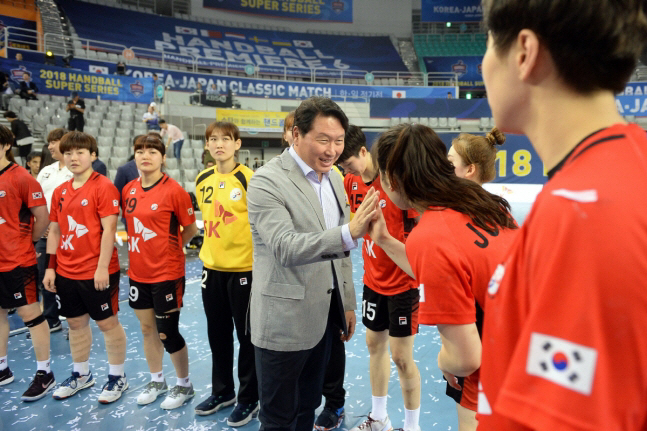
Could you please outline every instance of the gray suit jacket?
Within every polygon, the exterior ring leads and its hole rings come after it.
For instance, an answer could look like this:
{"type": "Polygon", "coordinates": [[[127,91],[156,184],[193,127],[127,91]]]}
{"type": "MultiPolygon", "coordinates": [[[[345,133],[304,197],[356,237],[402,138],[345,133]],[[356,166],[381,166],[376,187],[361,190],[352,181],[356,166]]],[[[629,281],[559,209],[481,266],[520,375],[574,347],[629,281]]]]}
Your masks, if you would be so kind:
{"type": "Polygon", "coordinates": [[[355,310],[356,304],[349,253],[343,251],[341,226],[349,221],[349,206],[346,202],[342,178],[332,171],[330,177],[342,214],[338,228],[326,229],[324,215],[315,192],[298,165],[287,150],[254,173],[247,191],[249,219],[252,231],[254,254],[253,277],[250,311],[251,342],[257,347],[278,351],[295,351],[311,349],[320,341],[326,328],[331,299],[336,293],[332,291],[333,281],[332,265],[345,310],[355,310]]]}

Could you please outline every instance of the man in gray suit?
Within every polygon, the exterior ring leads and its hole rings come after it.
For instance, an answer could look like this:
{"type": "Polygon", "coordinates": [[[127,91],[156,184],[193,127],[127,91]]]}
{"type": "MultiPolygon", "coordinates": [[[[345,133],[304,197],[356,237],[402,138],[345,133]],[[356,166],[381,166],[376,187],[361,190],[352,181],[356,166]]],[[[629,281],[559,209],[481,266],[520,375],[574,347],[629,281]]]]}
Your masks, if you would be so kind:
{"type": "Polygon", "coordinates": [[[250,182],[248,190],[248,208],[254,248],[253,284],[251,299],[251,337],[254,348],[259,387],[261,431],[309,431],[313,430],[315,409],[320,405],[324,373],[329,358],[332,337],[341,335],[347,342],[354,332],[356,304],[349,250],[357,246],[356,240],[364,235],[376,213],[377,198],[366,198],[351,222],[341,176],[330,170],[343,150],[348,119],[338,105],[326,98],[314,97],[301,103],[295,114],[293,146],[258,170],[250,182]]]}

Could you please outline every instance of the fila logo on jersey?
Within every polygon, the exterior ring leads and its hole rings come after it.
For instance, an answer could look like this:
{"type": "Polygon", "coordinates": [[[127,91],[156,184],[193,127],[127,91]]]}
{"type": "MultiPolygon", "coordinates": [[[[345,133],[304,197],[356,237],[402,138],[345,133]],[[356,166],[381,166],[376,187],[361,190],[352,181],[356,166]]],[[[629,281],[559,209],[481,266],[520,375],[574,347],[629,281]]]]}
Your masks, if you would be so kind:
{"type": "Polygon", "coordinates": [[[141,252],[138,246],[138,243],[141,238],[145,242],[157,236],[155,232],[150,229],[145,227],[141,221],[137,217],[133,217],[134,225],[136,234],[140,234],[142,238],[132,236],[129,238],[128,247],[129,251],[134,252],[140,253],[141,252]]]}
{"type": "Polygon", "coordinates": [[[366,250],[367,253],[369,257],[377,258],[373,250],[373,246],[375,245],[374,241],[370,240],[365,240],[366,250]]]}
{"type": "Polygon", "coordinates": [[[235,188],[231,190],[230,195],[230,199],[233,201],[239,201],[242,197],[242,192],[240,188],[235,188]]]}
{"type": "Polygon", "coordinates": [[[101,305],[101,310],[104,311],[108,310],[109,307],[107,303],[105,303],[101,305]]]}
{"type": "Polygon", "coordinates": [[[226,184],[225,181],[220,181],[219,183],[219,187],[220,189],[224,189],[226,184]]]}
{"type": "Polygon", "coordinates": [[[82,207],[83,206],[87,206],[88,205],[88,201],[87,199],[83,199],[81,202],[82,207]]]}
{"type": "Polygon", "coordinates": [[[0,198],[2,198],[6,196],[6,191],[2,190],[0,192],[0,198]]]}
{"type": "Polygon", "coordinates": [[[136,192],[136,190],[137,189],[134,188],[130,189],[130,190],[129,194],[134,195],[136,192]]]}
{"type": "Polygon", "coordinates": [[[32,193],[32,198],[35,199],[42,199],[43,195],[42,196],[42,192],[36,192],[32,193]]]}
{"type": "Polygon", "coordinates": [[[154,211],[158,209],[158,205],[155,203],[154,202],[151,206],[151,211],[152,209],[154,211]]]}
{"type": "Polygon", "coordinates": [[[168,302],[169,302],[173,300],[173,294],[167,294],[165,298],[167,303],[168,302]]]}
{"type": "Polygon", "coordinates": [[[245,277],[241,278],[240,279],[240,285],[247,285],[247,278],[245,277]]]}
{"type": "Polygon", "coordinates": [[[403,316],[399,317],[399,325],[407,325],[407,317],[401,317],[403,316]]]}
{"type": "Polygon", "coordinates": [[[385,199],[381,199],[379,202],[379,204],[381,208],[385,208],[386,206],[386,201],[385,199]]]}
{"type": "Polygon", "coordinates": [[[61,235],[61,248],[64,250],[75,250],[71,242],[74,237],[80,238],[89,232],[88,228],[85,226],[76,222],[72,217],[73,216],[68,215],[68,232],[72,232],[75,234],[61,235]]]}
{"type": "Polygon", "coordinates": [[[499,264],[496,269],[489,282],[487,291],[490,297],[494,297],[498,291],[502,280],[505,273],[505,267],[503,264],[499,264]]]}
{"type": "Polygon", "coordinates": [[[358,185],[355,181],[354,183],[353,181],[351,189],[353,190],[357,190],[358,189],[358,185]]]}
{"type": "Polygon", "coordinates": [[[545,379],[565,388],[586,395],[591,394],[595,373],[597,358],[597,350],[589,347],[556,337],[539,333],[533,332],[530,339],[526,373],[545,379]]]}

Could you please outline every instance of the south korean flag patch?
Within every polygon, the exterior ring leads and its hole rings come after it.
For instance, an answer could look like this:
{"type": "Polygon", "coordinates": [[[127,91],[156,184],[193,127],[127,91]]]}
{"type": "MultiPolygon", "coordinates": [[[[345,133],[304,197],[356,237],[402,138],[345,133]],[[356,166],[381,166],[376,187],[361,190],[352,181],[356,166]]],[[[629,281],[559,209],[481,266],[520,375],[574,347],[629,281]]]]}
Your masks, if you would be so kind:
{"type": "Polygon", "coordinates": [[[527,373],[544,379],[570,390],[586,395],[591,395],[595,374],[598,350],[560,338],[539,333],[531,334],[526,370],[527,373]]]}
{"type": "Polygon", "coordinates": [[[357,182],[353,182],[352,185],[351,189],[353,190],[357,190],[358,189],[358,185],[357,182]]]}

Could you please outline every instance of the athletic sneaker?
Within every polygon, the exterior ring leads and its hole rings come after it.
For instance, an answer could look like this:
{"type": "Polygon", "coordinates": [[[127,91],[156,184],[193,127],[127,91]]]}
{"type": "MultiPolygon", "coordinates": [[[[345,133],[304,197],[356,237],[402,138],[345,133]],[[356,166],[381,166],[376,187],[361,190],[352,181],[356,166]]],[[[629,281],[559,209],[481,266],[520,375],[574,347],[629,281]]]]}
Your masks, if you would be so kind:
{"type": "Polygon", "coordinates": [[[252,404],[242,403],[238,403],[229,417],[227,421],[227,425],[234,427],[239,427],[244,425],[248,423],[256,416],[259,411],[260,407],[258,402],[252,404]]]}
{"type": "Polygon", "coordinates": [[[366,420],[357,426],[351,429],[350,431],[394,431],[390,420],[388,416],[383,420],[379,421],[371,418],[369,413],[366,420]]]}
{"type": "Polygon", "coordinates": [[[325,407],[318,417],[314,425],[314,429],[320,431],[330,431],[340,426],[343,420],[344,416],[344,406],[338,409],[334,409],[329,407],[325,407]]]}
{"type": "Polygon", "coordinates": [[[161,404],[160,407],[163,409],[169,410],[177,408],[181,406],[188,400],[194,397],[195,393],[192,384],[188,387],[177,385],[172,387],[169,393],[161,404]]]}
{"type": "Polygon", "coordinates": [[[0,371],[0,386],[8,384],[14,381],[14,376],[10,369],[8,368],[3,369],[5,370],[0,371]]]}
{"type": "Polygon", "coordinates": [[[44,397],[49,391],[53,389],[56,384],[54,376],[52,372],[47,373],[42,370],[38,370],[28,389],[21,395],[21,400],[30,402],[38,400],[44,397]]]}
{"type": "Polygon", "coordinates": [[[128,389],[129,386],[125,375],[121,376],[109,375],[108,378],[108,382],[104,384],[102,392],[99,397],[98,400],[100,403],[105,404],[111,403],[119,399],[124,391],[128,389]]]}
{"type": "Polygon", "coordinates": [[[232,392],[229,396],[215,395],[211,395],[204,401],[198,405],[195,409],[195,414],[203,416],[212,414],[225,407],[230,406],[234,404],[236,400],[235,393],[232,392]]]}
{"type": "Polygon", "coordinates": [[[91,372],[88,375],[82,376],[77,372],[73,372],[71,376],[62,383],[53,393],[53,398],[59,400],[68,398],[83,389],[88,388],[94,385],[95,381],[91,372]]]}
{"type": "Polygon", "coordinates": [[[144,388],[142,392],[138,395],[137,400],[137,404],[141,405],[145,405],[149,404],[153,402],[161,395],[168,391],[168,387],[165,381],[161,382],[150,381],[144,388]]]}

